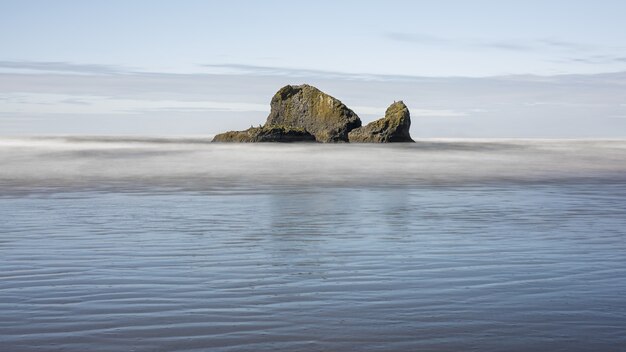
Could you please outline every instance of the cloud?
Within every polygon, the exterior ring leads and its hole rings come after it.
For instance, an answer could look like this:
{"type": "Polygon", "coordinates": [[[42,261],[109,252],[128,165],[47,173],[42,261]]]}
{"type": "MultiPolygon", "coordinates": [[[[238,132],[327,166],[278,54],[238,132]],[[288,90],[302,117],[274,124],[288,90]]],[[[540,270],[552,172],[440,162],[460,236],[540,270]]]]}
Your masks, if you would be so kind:
{"type": "MultiPolygon", "coordinates": [[[[236,102],[173,100],[125,99],[91,95],[71,96],[60,94],[17,93],[1,95],[0,99],[6,101],[0,108],[0,114],[76,114],[132,114],[156,112],[177,112],[181,113],[192,112],[256,112],[264,114],[269,113],[269,105],[241,102],[236,102]]],[[[411,109],[411,115],[415,117],[454,117],[467,116],[467,113],[450,109],[411,109]]],[[[359,115],[375,115],[379,117],[384,115],[386,107],[382,106],[377,107],[371,106],[352,106],[351,108],[359,115]]]]}
{"type": "Polygon", "coordinates": [[[419,33],[393,32],[384,33],[384,37],[395,41],[421,44],[436,45],[441,45],[454,44],[456,41],[449,39],[432,35],[419,33]]]}
{"type": "Polygon", "coordinates": [[[411,116],[416,117],[459,117],[468,116],[468,114],[464,112],[448,109],[412,109],[410,112],[411,116]]]}
{"type": "Polygon", "coordinates": [[[446,47],[454,47],[468,49],[486,48],[498,50],[511,51],[543,51],[547,50],[570,51],[580,51],[597,49],[597,46],[586,43],[572,42],[563,40],[548,38],[543,38],[531,40],[527,40],[513,39],[505,41],[501,40],[485,40],[474,38],[449,38],[420,33],[396,32],[387,32],[382,36],[394,41],[424,45],[446,47]]]}
{"type": "Polygon", "coordinates": [[[416,79],[420,76],[370,74],[366,73],[351,73],[338,71],[266,66],[224,63],[218,64],[199,64],[203,68],[208,68],[210,72],[182,73],[178,74],[174,73],[154,72],[135,70],[124,66],[93,64],[79,64],[68,62],[9,61],[0,61],[0,73],[16,73],[21,74],[26,73],[96,75],[132,75],[155,76],[181,76],[194,75],[198,76],[215,74],[272,76],[279,77],[336,79],[349,80],[374,80],[378,81],[416,79]]]}
{"type": "Polygon", "coordinates": [[[83,105],[90,105],[92,104],[88,102],[83,100],[77,99],[70,98],[62,100],[61,100],[58,102],[66,104],[83,105]]]}
{"type": "MultiPolygon", "coordinates": [[[[286,77],[292,79],[306,79],[312,81],[324,80],[343,81],[369,81],[375,83],[400,83],[438,86],[453,83],[460,85],[475,84],[479,82],[494,84],[500,84],[504,82],[522,84],[552,84],[559,85],[564,83],[573,84],[593,83],[597,84],[626,85],[626,71],[595,74],[568,74],[546,75],[522,74],[479,77],[445,76],[435,77],[404,75],[394,75],[359,73],[352,73],[283,67],[276,67],[236,64],[205,64],[200,66],[212,69],[212,74],[205,74],[206,78],[214,75],[229,75],[242,77],[255,76],[267,78],[275,78],[286,77]]],[[[178,75],[181,77],[186,76],[191,77],[195,76],[193,73],[188,75],[178,75]]]]}
{"type": "MultiPolygon", "coordinates": [[[[416,117],[457,117],[466,116],[469,115],[465,112],[449,109],[418,109],[414,108],[410,110],[411,116],[416,117]]],[[[359,115],[375,115],[378,117],[384,116],[387,107],[358,106],[351,106],[351,109],[359,115]]],[[[480,109],[471,109],[474,110],[487,111],[480,109]]]]}
{"type": "Polygon", "coordinates": [[[469,45],[483,48],[487,48],[499,50],[514,51],[532,51],[537,49],[531,45],[527,44],[517,43],[513,42],[495,41],[493,42],[477,42],[469,45]]]}
{"type": "Polygon", "coordinates": [[[77,114],[81,115],[88,114],[131,114],[162,111],[173,112],[202,112],[211,111],[234,112],[256,112],[265,113],[269,112],[269,106],[265,104],[259,104],[243,102],[203,101],[176,100],[168,99],[157,100],[147,99],[133,99],[113,98],[104,96],[82,95],[78,96],[62,94],[16,93],[14,94],[4,94],[1,98],[5,101],[0,107],[0,114],[77,114]]]}
{"type": "Polygon", "coordinates": [[[424,77],[405,75],[390,75],[362,73],[353,73],[334,71],[297,68],[263,66],[239,64],[231,64],[226,63],[222,64],[203,64],[199,66],[211,69],[213,74],[229,74],[265,76],[275,76],[295,78],[335,79],[344,80],[381,81],[401,81],[421,79],[429,79],[424,77]]]}
{"type": "Polygon", "coordinates": [[[44,62],[22,61],[0,61],[0,69],[4,69],[24,71],[31,71],[53,73],[95,74],[108,74],[106,75],[116,74],[131,73],[129,69],[113,65],[91,64],[78,64],[67,62],[44,62]]]}
{"type": "MultiPolygon", "coordinates": [[[[299,68],[295,67],[279,67],[241,64],[233,63],[199,64],[200,72],[182,73],[140,71],[124,66],[93,64],[80,64],[67,62],[7,61],[0,61],[0,75],[7,74],[27,74],[31,76],[38,74],[44,75],[51,73],[68,77],[107,76],[121,76],[146,80],[164,80],[177,82],[190,79],[209,80],[213,81],[219,76],[243,77],[252,76],[280,78],[284,77],[297,79],[318,80],[392,82],[423,83],[433,83],[453,80],[462,81],[471,80],[471,78],[459,76],[435,77],[394,74],[380,74],[347,72],[299,68]]],[[[580,74],[543,76],[544,75],[515,75],[482,77],[488,79],[529,82],[534,81],[551,82],[560,77],[572,77],[601,79],[603,75],[584,75],[580,74]]],[[[593,64],[610,62],[615,63],[626,63],[626,57],[620,56],[598,55],[583,57],[570,57],[553,61],[555,62],[575,62],[593,64]]],[[[487,43],[475,44],[505,50],[530,50],[523,44],[499,42],[487,43]]],[[[405,36],[404,40],[413,40],[427,42],[439,40],[435,37],[396,33],[400,37],[405,36]]],[[[0,91],[15,91],[15,86],[8,80],[4,82],[0,81],[0,91]]],[[[617,72],[605,77],[612,80],[617,76],[624,78],[624,73],[617,72]]],[[[117,95],[117,92],[110,91],[106,94],[117,95]]],[[[7,79],[15,79],[19,80],[18,75],[7,79]]],[[[442,39],[447,43],[451,40],[442,39]]]]}
{"type": "Polygon", "coordinates": [[[207,67],[227,74],[192,73],[82,74],[67,73],[49,74],[45,71],[25,74],[0,73],[0,134],[118,134],[131,134],[216,133],[228,130],[240,130],[264,121],[269,109],[269,100],[279,87],[288,84],[307,82],[342,100],[366,121],[384,115],[384,110],[393,100],[401,99],[409,106],[413,120],[412,134],[422,137],[453,136],[496,137],[579,137],[583,136],[624,137],[626,119],[604,117],[624,115],[625,104],[626,72],[591,74],[541,76],[525,75],[486,77],[433,77],[366,75],[292,68],[255,66],[236,64],[207,65],[207,67]]]}
{"type": "Polygon", "coordinates": [[[583,50],[587,50],[596,48],[596,46],[588,44],[582,43],[573,42],[561,40],[549,39],[541,39],[537,42],[548,47],[560,49],[574,50],[576,51],[583,50]]]}
{"type": "Polygon", "coordinates": [[[617,64],[626,63],[626,57],[619,56],[605,55],[590,55],[592,56],[576,57],[570,57],[559,60],[559,62],[568,62],[588,64],[596,65],[599,64],[617,64]]]}

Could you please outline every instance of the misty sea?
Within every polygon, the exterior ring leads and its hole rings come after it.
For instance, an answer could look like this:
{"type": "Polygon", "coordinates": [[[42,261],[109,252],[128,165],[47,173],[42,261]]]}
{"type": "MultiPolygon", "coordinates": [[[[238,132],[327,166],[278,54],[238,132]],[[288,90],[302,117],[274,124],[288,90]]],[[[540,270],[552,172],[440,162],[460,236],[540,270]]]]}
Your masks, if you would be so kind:
{"type": "Polygon", "coordinates": [[[205,138],[96,137],[0,137],[0,350],[9,352],[62,351],[622,351],[626,349],[626,140],[585,140],[429,139],[410,144],[382,145],[270,144],[212,144],[205,138]]]}

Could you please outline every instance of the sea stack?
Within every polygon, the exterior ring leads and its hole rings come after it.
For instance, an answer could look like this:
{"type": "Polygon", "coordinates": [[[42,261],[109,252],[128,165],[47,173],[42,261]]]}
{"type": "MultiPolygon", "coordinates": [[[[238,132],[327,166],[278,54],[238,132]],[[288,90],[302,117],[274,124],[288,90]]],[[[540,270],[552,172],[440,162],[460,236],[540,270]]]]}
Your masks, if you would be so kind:
{"type": "Polygon", "coordinates": [[[310,85],[305,84],[297,86],[287,85],[279,90],[271,100],[271,110],[265,125],[281,125],[299,128],[303,128],[314,136],[318,142],[348,142],[348,133],[353,129],[361,126],[361,121],[356,114],[339,100],[310,85]]]}
{"type": "Polygon", "coordinates": [[[355,113],[339,100],[310,85],[305,84],[293,86],[288,85],[280,89],[273,97],[270,104],[270,112],[264,126],[252,127],[244,131],[229,131],[215,136],[212,142],[305,142],[340,143],[344,142],[367,143],[413,142],[409,133],[410,123],[410,115],[407,107],[402,101],[396,102],[389,107],[384,117],[365,126],[361,127],[361,120],[355,113]]]}
{"type": "Polygon", "coordinates": [[[365,126],[354,129],[349,133],[349,142],[354,143],[380,143],[403,142],[414,142],[411,137],[409,131],[411,123],[409,110],[402,100],[390,105],[387,109],[384,117],[370,123],[365,126]]]}

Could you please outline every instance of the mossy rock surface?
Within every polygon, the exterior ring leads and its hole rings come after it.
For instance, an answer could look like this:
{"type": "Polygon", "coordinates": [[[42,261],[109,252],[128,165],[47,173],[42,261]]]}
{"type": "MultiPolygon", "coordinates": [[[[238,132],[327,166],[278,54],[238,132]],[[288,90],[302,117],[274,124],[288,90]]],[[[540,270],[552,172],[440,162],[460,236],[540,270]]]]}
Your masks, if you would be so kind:
{"type": "Polygon", "coordinates": [[[355,113],[340,101],[312,86],[304,84],[302,85],[288,85],[280,89],[273,97],[271,101],[271,111],[264,126],[252,127],[244,131],[231,131],[216,135],[212,142],[238,142],[242,143],[265,142],[310,142],[314,141],[326,143],[351,142],[356,143],[374,143],[413,142],[409,132],[411,123],[409,110],[402,101],[395,102],[387,109],[384,117],[365,126],[361,126],[361,121],[355,113]]]}
{"type": "Polygon", "coordinates": [[[354,129],[349,132],[349,141],[353,143],[379,143],[402,142],[413,142],[409,132],[411,123],[409,111],[407,107],[401,100],[390,105],[387,109],[384,117],[370,123],[365,126],[354,129]]]}
{"type": "Polygon", "coordinates": [[[355,113],[340,101],[312,86],[304,84],[296,86],[289,85],[282,88],[275,94],[271,101],[271,110],[265,125],[280,125],[295,128],[303,128],[315,137],[318,142],[348,142],[348,133],[353,129],[361,126],[361,121],[355,113]]]}
{"type": "Polygon", "coordinates": [[[266,126],[268,125],[260,127],[252,127],[244,131],[231,131],[219,134],[214,137],[213,142],[234,142],[243,143],[266,142],[282,142],[286,143],[295,142],[315,142],[315,137],[302,128],[294,128],[287,126],[266,126]]]}

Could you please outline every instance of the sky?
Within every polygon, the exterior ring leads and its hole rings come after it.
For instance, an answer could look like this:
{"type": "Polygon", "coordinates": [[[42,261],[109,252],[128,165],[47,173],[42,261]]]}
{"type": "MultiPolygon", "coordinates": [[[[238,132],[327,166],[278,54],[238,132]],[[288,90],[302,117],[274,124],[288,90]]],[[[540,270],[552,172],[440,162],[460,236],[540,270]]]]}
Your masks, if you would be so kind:
{"type": "Polygon", "coordinates": [[[242,129],[265,122],[272,94],[286,84],[310,83],[345,102],[365,123],[382,116],[386,107],[395,100],[404,100],[412,111],[414,137],[626,138],[626,1],[509,1],[505,0],[441,1],[145,1],[62,1],[0,0],[0,135],[82,134],[187,135],[210,135],[228,129],[242,129]]]}

